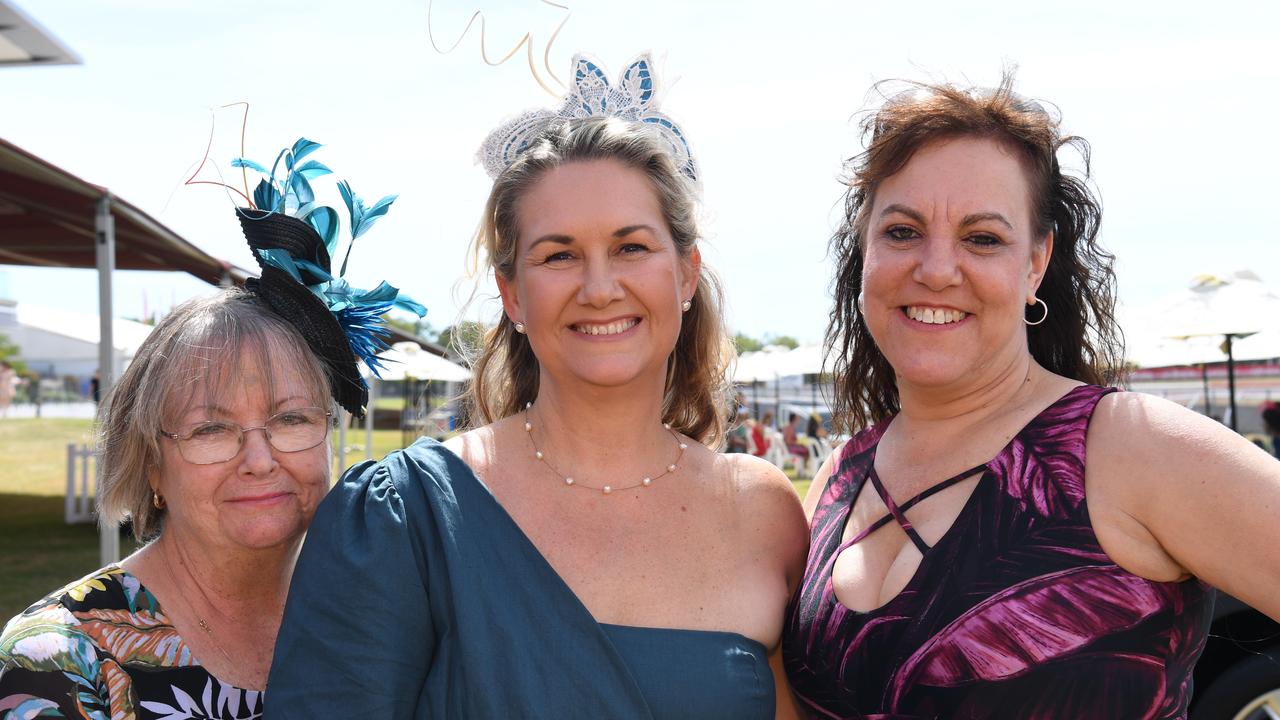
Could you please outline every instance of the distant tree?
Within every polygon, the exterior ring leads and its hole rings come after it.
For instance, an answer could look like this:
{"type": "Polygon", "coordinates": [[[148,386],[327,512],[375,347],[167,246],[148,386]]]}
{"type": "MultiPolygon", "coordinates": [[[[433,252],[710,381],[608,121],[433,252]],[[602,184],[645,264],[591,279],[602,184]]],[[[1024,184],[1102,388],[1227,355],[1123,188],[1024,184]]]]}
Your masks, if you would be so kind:
{"type": "Polygon", "coordinates": [[[763,343],[742,333],[737,333],[734,337],[734,343],[738,352],[743,353],[757,351],[764,347],[763,343]]]}
{"type": "Polygon", "coordinates": [[[781,345],[793,349],[797,348],[799,344],[797,340],[790,336],[782,335],[765,335],[765,345],[781,345]]]}
{"type": "Polygon", "coordinates": [[[388,325],[410,335],[432,342],[436,342],[439,335],[425,318],[405,317],[394,315],[389,313],[382,316],[388,325]]]}
{"type": "Polygon", "coordinates": [[[482,347],[485,334],[489,328],[481,322],[465,320],[457,324],[449,327],[440,332],[436,341],[451,352],[460,355],[473,355],[482,347]]]}
{"type": "Polygon", "coordinates": [[[17,357],[20,353],[20,349],[16,344],[12,343],[6,335],[0,334],[0,361],[6,361],[18,375],[25,375],[29,372],[26,364],[17,357]]]}

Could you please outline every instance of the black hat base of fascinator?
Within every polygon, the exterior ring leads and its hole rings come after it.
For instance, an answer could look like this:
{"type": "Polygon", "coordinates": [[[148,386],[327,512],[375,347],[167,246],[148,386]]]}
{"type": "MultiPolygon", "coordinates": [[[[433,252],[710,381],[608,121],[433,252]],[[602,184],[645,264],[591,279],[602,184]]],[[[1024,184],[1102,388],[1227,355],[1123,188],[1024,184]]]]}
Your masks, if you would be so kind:
{"type": "Polygon", "coordinates": [[[244,158],[235,158],[232,167],[256,170],[264,176],[250,200],[256,207],[235,209],[244,234],[261,270],[261,277],[247,279],[245,288],[259,297],[274,312],[298,329],[312,351],[328,367],[331,395],[340,406],[357,417],[364,416],[370,393],[359,369],[360,361],[377,377],[383,366],[377,354],[387,349],[384,314],[396,307],[424,317],[427,309],[385,282],[369,292],[352,287],[343,279],[354,242],[388,211],[396,196],[387,196],[367,207],[344,180],[337,184],[350,216],[350,240],[338,275],[331,273],[331,258],[338,242],[338,211],[316,203],[310,180],[332,173],[325,165],[305,158],[321,146],[303,137],[280,153],[270,172],[264,166],[244,158]],[[283,168],[286,177],[275,176],[283,168]]]}
{"type": "Polygon", "coordinates": [[[330,370],[332,396],[340,406],[357,416],[362,416],[368,403],[369,391],[359,372],[355,354],[341,326],[325,304],[306,286],[296,281],[285,271],[264,262],[257,251],[265,249],[282,249],[296,257],[308,257],[323,252],[323,268],[329,268],[329,259],[322,240],[310,225],[287,215],[237,207],[237,213],[245,236],[261,268],[261,278],[248,278],[245,288],[260,297],[270,309],[297,328],[312,350],[330,370]]]}

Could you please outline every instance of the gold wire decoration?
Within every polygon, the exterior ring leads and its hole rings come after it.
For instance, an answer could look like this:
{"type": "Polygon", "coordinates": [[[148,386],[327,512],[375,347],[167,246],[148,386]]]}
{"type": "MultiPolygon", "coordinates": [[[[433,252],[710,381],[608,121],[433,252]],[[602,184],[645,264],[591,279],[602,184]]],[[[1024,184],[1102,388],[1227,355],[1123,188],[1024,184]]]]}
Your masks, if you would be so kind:
{"type": "Polygon", "coordinates": [[[526,48],[527,63],[536,83],[546,92],[556,98],[560,98],[567,87],[551,68],[550,59],[551,48],[571,15],[569,7],[550,0],[538,0],[543,4],[564,11],[564,16],[551,34],[546,44],[542,57],[543,71],[562,89],[558,91],[549,86],[540,73],[534,58],[534,43],[532,30],[526,31],[512,48],[496,61],[491,60],[487,48],[485,18],[483,11],[478,10],[472,13],[465,27],[448,49],[442,50],[434,36],[432,20],[432,11],[434,0],[428,0],[427,19],[427,27],[429,40],[434,50],[440,54],[451,54],[466,36],[474,24],[479,20],[480,47],[482,59],[489,66],[499,66],[510,60],[522,47],[526,48]]]}

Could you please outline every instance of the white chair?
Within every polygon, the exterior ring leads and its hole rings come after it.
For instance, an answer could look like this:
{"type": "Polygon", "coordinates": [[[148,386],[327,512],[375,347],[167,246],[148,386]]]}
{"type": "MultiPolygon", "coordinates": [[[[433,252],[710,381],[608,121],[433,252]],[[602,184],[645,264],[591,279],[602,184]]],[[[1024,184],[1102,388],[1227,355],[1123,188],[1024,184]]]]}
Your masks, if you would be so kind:
{"type": "Polygon", "coordinates": [[[768,447],[763,456],[763,458],[773,464],[780,469],[784,469],[790,457],[788,450],[780,432],[773,428],[766,428],[762,431],[768,447]]]}
{"type": "Polygon", "coordinates": [[[811,478],[815,476],[818,470],[826,460],[832,451],[831,447],[823,438],[810,438],[809,449],[810,447],[810,454],[807,472],[811,478]]]}

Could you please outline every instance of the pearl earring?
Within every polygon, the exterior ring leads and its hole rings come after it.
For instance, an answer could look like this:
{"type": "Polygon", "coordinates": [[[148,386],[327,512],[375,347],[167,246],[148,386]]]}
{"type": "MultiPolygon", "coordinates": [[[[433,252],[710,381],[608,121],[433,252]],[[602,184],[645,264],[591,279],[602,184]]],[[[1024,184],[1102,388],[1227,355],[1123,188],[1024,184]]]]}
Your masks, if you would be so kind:
{"type": "Polygon", "coordinates": [[[515,322],[515,329],[518,333],[522,334],[526,334],[526,326],[520,322],[515,322]]]}
{"type": "Polygon", "coordinates": [[[692,300],[686,300],[682,302],[681,307],[683,312],[686,312],[690,310],[692,306],[692,300]]]}

